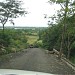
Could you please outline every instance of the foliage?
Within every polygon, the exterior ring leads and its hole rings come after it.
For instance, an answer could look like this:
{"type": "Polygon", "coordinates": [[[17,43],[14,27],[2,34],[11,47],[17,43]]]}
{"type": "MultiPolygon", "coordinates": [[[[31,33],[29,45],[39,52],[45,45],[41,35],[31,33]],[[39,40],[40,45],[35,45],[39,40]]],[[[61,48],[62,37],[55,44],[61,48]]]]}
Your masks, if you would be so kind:
{"type": "Polygon", "coordinates": [[[34,45],[35,48],[42,48],[43,46],[42,40],[38,40],[40,41],[35,41],[33,45],[34,45]]]}
{"type": "Polygon", "coordinates": [[[1,32],[0,35],[0,44],[1,48],[0,46],[0,51],[2,54],[2,50],[5,49],[6,53],[14,52],[22,50],[28,47],[26,35],[25,37],[25,31],[23,34],[23,30],[19,30],[15,29],[17,30],[13,29],[12,30],[10,29],[5,29],[4,39],[3,36],[1,35],[3,35],[1,31],[3,30],[0,31],[1,32]],[[3,46],[3,44],[4,44],[4,45],[3,46]]]}
{"type": "Polygon", "coordinates": [[[53,3],[58,4],[62,7],[60,8],[62,9],[58,10],[58,16],[57,14],[58,18],[57,20],[58,22],[57,21],[58,25],[61,21],[62,25],[62,30],[61,41],[60,45],[61,43],[60,48],[60,59],[61,57],[62,52],[66,52],[64,53],[66,54],[68,59],[72,56],[70,56],[71,50],[71,46],[74,41],[74,31],[75,31],[73,27],[74,27],[74,23],[75,23],[73,19],[74,19],[75,11],[75,1],[73,0],[49,0],[49,2],[55,4],[53,3]],[[72,21],[71,22],[71,20],[72,20],[72,21]]]}
{"type": "Polygon", "coordinates": [[[7,33],[8,34],[4,33],[4,37],[2,32],[1,31],[0,36],[0,45],[2,45],[6,47],[10,44],[10,40],[11,38],[9,34],[7,33]]]}
{"type": "Polygon", "coordinates": [[[27,42],[27,43],[32,44],[36,41],[38,40],[38,36],[28,35],[26,35],[28,41],[27,42]]]}
{"type": "Polygon", "coordinates": [[[43,47],[45,47],[49,50],[54,50],[52,49],[56,46],[55,45],[60,37],[61,32],[60,25],[55,25],[57,26],[50,27],[43,32],[42,37],[43,43],[43,47]]]}
{"type": "MultiPolygon", "coordinates": [[[[47,29],[44,31],[43,31],[42,35],[43,47],[49,50],[53,50],[53,48],[57,49],[59,52],[61,47],[61,43],[62,37],[61,39],[62,35],[62,24],[63,20],[61,20],[58,24],[54,25],[52,25],[47,29]]],[[[67,58],[68,52],[68,47],[70,51],[70,59],[72,57],[73,58],[75,54],[75,20],[74,22],[75,18],[75,15],[73,15],[71,16],[66,18],[66,30],[64,39],[65,41],[63,43],[63,52],[66,56],[67,58]]]]}
{"type": "Polygon", "coordinates": [[[4,2],[0,2],[0,22],[3,26],[3,32],[4,30],[4,26],[8,20],[14,25],[13,18],[16,18],[20,16],[21,14],[21,16],[25,14],[27,14],[27,12],[21,7],[22,3],[22,1],[14,0],[5,0],[4,2]]]}

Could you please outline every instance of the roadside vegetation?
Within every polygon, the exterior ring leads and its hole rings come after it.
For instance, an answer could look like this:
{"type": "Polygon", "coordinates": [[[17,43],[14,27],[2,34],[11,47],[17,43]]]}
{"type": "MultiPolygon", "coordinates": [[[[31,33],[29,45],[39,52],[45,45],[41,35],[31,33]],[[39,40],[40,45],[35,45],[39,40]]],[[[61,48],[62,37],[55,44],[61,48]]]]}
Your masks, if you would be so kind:
{"type": "Polygon", "coordinates": [[[30,45],[33,45],[35,47],[42,47],[42,40],[38,38],[41,38],[37,35],[39,35],[39,29],[42,31],[42,28],[40,28],[36,27],[38,28],[32,27],[31,27],[27,29],[26,28],[22,29],[18,29],[10,28],[6,27],[3,34],[3,31],[4,30],[0,29],[0,55],[2,55],[10,53],[15,53],[23,50],[27,48],[29,48],[30,45]]]}
{"type": "Polygon", "coordinates": [[[29,13],[23,8],[22,7],[22,1],[10,0],[6,0],[2,2],[1,0],[0,5],[0,25],[2,25],[2,27],[0,31],[0,55],[3,54],[9,53],[12,52],[16,52],[18,47],[18,50],[22,49],[24,47],[26,47],[25,43],[26,45],[27,43],[26,44],[27,41],[25,35],[22,35],[24,34],[20,31],[16,30],[11,29],[13,30],[7,29],[5,29],[5,25],[9,20],[10,24],[16,25],[15,24],[13,20],[13,19],[18,17],[20,16],[24,16],[24,15],[29,13]]]}
{"type": "MultiPolygon", "coordinates": [[[[48,17],[49,19],[52,18],[50,19],[52,20],[48,21],[49,27],[47,28],[42,28],[44,27],[41,28],[37,27],[39,28],[33,27],[32,29],[32,27],[28,29],[5,29],[5,25],[8,20],[8,18],[11,20],[9,20],[14,26],[13,18],[16,18],[21,15],[21,16],[27,14],[27,12],[22,9],[23,8],[19,9],[20,2],[16,3],[16,1],[14,0],[10,1],[12,0],[6,0],[6,3],[2,2],[0,2],[0,6],[3,8],[0,8],[0,22],[2,25],[2,29],[0,29],[0,55],[7,54],[13,52],[17,52],[29,47],[30,44],[31,46],[31,44],[35,47],[41,47],[49,50],[50,51],[54,50],[52,49],[54,48],[60,52],[59,56],[61,59],[61,55],[64,54],[66,58],[70,60],[75,63],[75,1],[73,0],[49,0],[49,3],[55,4],[59,4],[61,7],[61,9],[57,11],[57,15],[54,14],[52,17],[48,17]],[[13,6],[14,5],[16,6],[13,6]]],[[[45,16],[45,20],[47,17],[48,16],[45,16]]]]}
{"type": "MultiPolygon", "coordinates": [[[[50,17],[51,16],[47,17],[52,20],[48,21],[49,26],[48,29],[44,30],[41,34],[43,45],[43,47],[51,51],[52,49],[53,51],[53,47],[54,48],[59,51],[60,54],[59,55],[60,59],[63,53],[64,54],[66,58],[70,60],[75,63],[75,1],[73,0],[65,0],[67,1],[63,0],[49,0],[49,3],[54,4],[54,3],[60,5],[61,7],[61,9],[57,11],[57,15],[54,14],[54,15],[50,17]],[[54,20],[56,23],[53,23],[54,20]]],[[[45,15],[45,20],[47,18],[45,15]]]]}
{"type": "Polygon", "coordinates": [[[5,29],[4,35],[3,36],[2,30],[1,28],[0,33],[0,55],[3,54],[9,53],[12,52],[16,52],[24,49],[27,48],[27,39],[22,30],[19,30],[15,29],[17,30],[13,29],[5,29]],[[3,39],[3,37],[4,37],[4,38],[3,39]]]}
{"type": "Polygon", "coordinates": [[[31,27],[30,29],[26,29],[24,30],[28,33],[26,33],[27,42],[29,45],[33,45],[33,47],[42,47],[42,43],[41,34],[40,33],[47,28],[43,27],[31,27]]]}

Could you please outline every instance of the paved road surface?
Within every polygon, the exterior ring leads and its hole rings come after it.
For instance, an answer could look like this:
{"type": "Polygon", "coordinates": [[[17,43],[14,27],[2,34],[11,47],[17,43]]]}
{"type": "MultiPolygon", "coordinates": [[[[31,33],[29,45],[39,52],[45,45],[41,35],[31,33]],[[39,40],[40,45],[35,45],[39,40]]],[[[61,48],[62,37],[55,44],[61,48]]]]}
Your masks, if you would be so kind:
{"type": "Polygon", "coordinates": [[[1,69],[6,69],[4,68],[9,69],[18,69],[22,70],[35,71],[48,73],[57,74],[75,74],[75,71],[73,70],[67,65],[63,62],[57,59],[55,55],[50,54],[46,54],[44,50],[37,48],[30,48],[32,49],[27,49],[27,52],[23,52],[18,56],[12,58],[12,60],[11,58],[9,62],[5,63],[4,64],[0,66],[1,69]]]}

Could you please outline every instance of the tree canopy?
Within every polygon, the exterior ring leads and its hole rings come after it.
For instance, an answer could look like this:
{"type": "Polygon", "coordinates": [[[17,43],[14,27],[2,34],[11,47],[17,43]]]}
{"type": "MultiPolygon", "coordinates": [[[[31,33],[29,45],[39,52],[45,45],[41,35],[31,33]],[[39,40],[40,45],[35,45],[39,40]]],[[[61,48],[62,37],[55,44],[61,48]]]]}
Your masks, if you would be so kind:
{"type": "Polygon", "coordinates": [[[16,17],[22,16],[26,14],[27,14],[27,10],[26,12],[24,8],[22,8],[21,4],[22,6],[22,1],[14,0],[5,0],[4,2],[0,2],[0,22],[3,26],[3,30],[4,30],[4,26],[8,20],[13,24],[14,24],[13,19],[14,18],[18,18],[16,17]]]}
{"type": "Polygon", "coordinates": [[[55,4],[59,4],[61,7],[61,9],[57,11],[57,13],[58,11],[57,16],[52,15],[54,16],[52,18],[54,22],[54,20],[53,18],[58,18],[56,19],[57,23],[55,24],[50,24],[52,23],[49,24],[50,26],[47,30],[43,32],[42,36],[44,36],[42,38],[44,47],[48,49],[49,50],[53,50],[54,47],[56,49],[60,52],[59,57],[60,55],[60,59],[63,52],[69,60],[72,54],[72,56],[75,54],[73,54],[75,46],[74,47],[75,41],[75,1],[73,0],[49,0],[49,3],[55,4]]]}

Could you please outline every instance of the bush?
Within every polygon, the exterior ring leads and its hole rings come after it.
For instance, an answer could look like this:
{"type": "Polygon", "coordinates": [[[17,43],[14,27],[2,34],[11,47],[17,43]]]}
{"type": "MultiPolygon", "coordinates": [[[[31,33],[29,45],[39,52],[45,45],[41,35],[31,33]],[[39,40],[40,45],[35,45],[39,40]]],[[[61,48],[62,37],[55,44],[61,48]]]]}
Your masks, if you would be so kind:
{"type": "Polygon", "coordinates": [[[6,47],[10,45],[11,42],[10,41],[11,38],[10,35],[5,33],[5,34],[0,33],[0,45],[2,45],[6,47]]]}
{"type": "Polygon", "coordinates": [[[23,30],[19,30],[15,29],[17,30],[13,29],[15,30],[11,29],[13,30],[9,29],[5,29],[4,35],[1,29],[0,31],[0,47],[1,45],[2,46],[6,48],[2,48],[2,49],[1,51],[1,47],[0,48],[0,54],[4,54],[5,53],[3,49],[7,50],[6,51],[6,53],[16,52],[28,47],[27,44],[28,46],[27,41],[27,39],[22,31],[23,30]]]}
{"type": "Polygon", "coordinates": [[[36,48],[41,47],[43,47],[43,46],[42,42],[38,41],[37,40],[34,44],[35,49],[36,48]]]}
{"type": "Polygon", "coordinates": [[[75,56],[75,41],[74,41],[71,46],[71,57],[75,56]]]}

